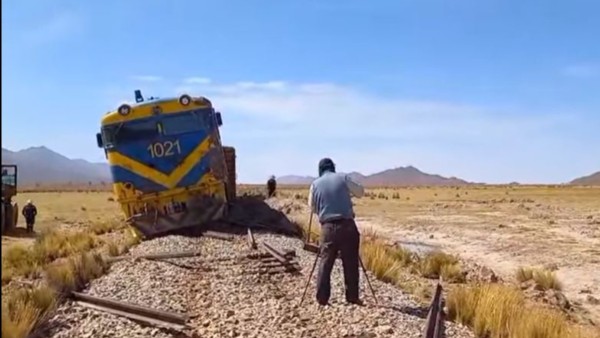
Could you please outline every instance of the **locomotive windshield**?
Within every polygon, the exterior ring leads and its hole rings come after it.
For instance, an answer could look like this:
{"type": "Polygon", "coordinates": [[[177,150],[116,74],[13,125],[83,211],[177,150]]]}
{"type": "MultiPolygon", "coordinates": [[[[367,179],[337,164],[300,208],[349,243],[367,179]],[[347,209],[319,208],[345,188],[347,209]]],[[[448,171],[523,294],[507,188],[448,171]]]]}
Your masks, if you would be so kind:
{"type": "Polygon", "coordinates": [[[172,135],[176,135],[204,130],[209,130],[213,127],[211,111],[210,109],[204,109],[202,110],[196,110],[189,112],[164,116],[160,122],[162,125],[163,134],[168,136],[172,135]]]}
{"type": "Polygon", "coordinates": [[[179,113],[161,115],[104,126],[102,129],[102,136],[104,144],[107,148],[111,148],[115,146],[145,140],[152,140],[162,135],[167,136],[171,136],[200,131],[207,131],[214,128],[213,113],[212,109],[199,109],[195,110],[179,113]]]}

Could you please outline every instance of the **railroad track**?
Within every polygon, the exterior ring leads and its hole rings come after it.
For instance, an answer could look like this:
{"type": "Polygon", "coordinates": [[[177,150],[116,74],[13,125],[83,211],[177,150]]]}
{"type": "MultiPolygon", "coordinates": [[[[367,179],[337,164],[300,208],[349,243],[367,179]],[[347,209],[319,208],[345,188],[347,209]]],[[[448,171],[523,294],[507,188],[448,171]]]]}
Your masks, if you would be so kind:
{"type": "MultiPolygon", "coordinates": [[[[91,309],[127,318],[137,322],[178,331],[183,331],[189,328],[188,323],[190,318],[188,315],[160,310],[107,298],[96,297],[77,292],[72,292],[71,296],[77,304],[91,309]]],[[[260,247],[256,241],[252,230],[248,227],[246,236],[249,249],[254,252],[228,259],[241,262],[249,260],[259,262],[255,267],[244,271],[245,273],[264,274],[272,275],[282,273],[299,273],[301,269],[298,263],[293,260],[296,255],[295,250],[277,248],[275,245],[262,241],[260,247]]],[[[132,256],[123,256],[111,257],[106,260],[109,264],[127,260],[145,260],[165,262],[186,269],[193,269],[201,267],[178,264],[167,260],[170,259],[200,257],[201,253],[197,251],[184,251],[132,256]]],[[[207,231],[202,234],[203,237],[228,241],[232,241],[237,237],[230,234],[212,231],[207,231]]],[[[219,259],[223,262],[227,259],[219,259]]]]}
{"type": "MultiPolygon", "coordinates": [[[[203,337],[236,336],[247,327],[260,327],[270,334],[244,334],[251,337],[299,337],[335,336],[346,329],[351,337],[352,324],[321,324],[328,320],[339,322],[335,317],[324,319],[308,304],[298,308],[298,301],[315,256],[303,250],[300,241],[282,236],[257,233],[248,230],[243,233],[232,234],[210,231],[197,238],[173,237],[144,242],[140,246],[152,249],[134,250],[131,255],[108,259],[116,267],[108,281],[98,281],[90,290],[72,294],[72,303],[84,310],[64,310],[65,314],[56,321],[66,321],[65,316],[80,316],[81,311],[92,311],[84,318],[92,318],[91,313],[106,313],[112,316],[99,321],[95,320],[83,325],[84,329],[72,329],[61,334],[50,334],[51,338],[84,336],[90,332],[107,332],[105,336],[113,334],[128,336],[116,329],[131,326],[113,318],[126,318],[138,324],[140,333],[130,336],[177,337],[192,337],[196,331],[203,337]],[[295,331],[284,324],[288,320],[307,332],[282,334],[284,330],[295,331]],[[152,300],[159,297],[149,293],[165,294],[166,302],[152,300]],[[126,292],[121,285],[133,283],[126,292]],[[175,288],[174,292],[166,293],[163,289],[175,288]],[[276,305],[274,312],[267,309],[276,305]],[[182,302],[182,306],[170,305],[182,302]],[[163,271],[172,271],[170,276],[163,271]],[[138,280],[148,278],[139,284],[138,280]],[[131,273],[131,277],[123,276],[131,273]]],[[[366,331],[388,330],[377,336],[386,337],[404,337],[421,335],[426,338],[438,338],[444,336],[442,289],[438,286],[426,321],[413,314],[403,314],[386,306],[396,303],[396,308],[412,303],[399,290],[387,288],[378,281],[373,281],[380,303],[364,309],[357,307],[349,314],[356,316],[366,331]],[[420,332],[413,331],[415,326],[403,326],[403,321],[419,321],[420,332]],[[390,319],[389,329],[382,322],[381,317],[390,319]],[[369,315],[379,311],[379,318],[369,315]],[[384,295],[394,293],[391,298],[384,295]]],[[[338,267],[332,291],[343,290],[342,267],[338,267]]],[[[340,316],[347,316],[342,307],[336,306],[329,311],[340,316]]],[[[371,304],[368,288],[360,291],[371,304]]],[[[367,287],[363,277],[360,288],[367,287]]],[[[312,289],[314,294],[314,276],[312,289]]]]}

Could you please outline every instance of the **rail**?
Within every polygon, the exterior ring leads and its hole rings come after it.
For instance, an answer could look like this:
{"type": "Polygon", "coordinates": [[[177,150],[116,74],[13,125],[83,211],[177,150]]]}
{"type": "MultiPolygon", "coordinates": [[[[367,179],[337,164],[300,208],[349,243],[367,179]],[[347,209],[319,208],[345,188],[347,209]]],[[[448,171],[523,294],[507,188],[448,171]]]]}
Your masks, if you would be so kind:
{"type": "Polygon", "coordinates": [[[100,311],[118,315],[149,324],[179,330],[183,330],[187,328],[188,316],[180,314],[164,311],[110,299],[97,297],[77,292],[72,292],[71,295],[80,305],[100,311]]]}
{"type": "Polygon", "coordinates": [[[437,284],[435,290],[434,294],[429,310],[427,317],[425,326],[422,337],[425,338],[443,338],[445,329],[444,326],[444,302],[442,292],[443,294],[443,288],[440,280],[437,284]]]}

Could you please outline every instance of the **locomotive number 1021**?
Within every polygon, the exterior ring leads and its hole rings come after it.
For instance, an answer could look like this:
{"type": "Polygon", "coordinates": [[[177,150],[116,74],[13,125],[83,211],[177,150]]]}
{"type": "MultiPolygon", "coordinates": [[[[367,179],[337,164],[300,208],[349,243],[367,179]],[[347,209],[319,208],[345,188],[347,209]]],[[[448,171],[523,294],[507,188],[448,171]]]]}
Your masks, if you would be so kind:
{"type": "Polygon", "coordinates": [[[149,145],[147,148],[152,158],[158,158],[167,157],[175,155],[181,154],[181,150],[179,140],[171,141],[157,142],[149,145]]]}

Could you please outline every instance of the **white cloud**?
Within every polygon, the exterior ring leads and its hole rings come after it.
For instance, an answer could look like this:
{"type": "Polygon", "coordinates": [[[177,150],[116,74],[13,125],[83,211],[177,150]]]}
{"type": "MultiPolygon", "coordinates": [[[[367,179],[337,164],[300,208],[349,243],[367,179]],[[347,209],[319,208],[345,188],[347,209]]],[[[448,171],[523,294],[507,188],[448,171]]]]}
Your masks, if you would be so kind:
{"type": "Polygon", "coordinates": [[[250,82],[205,86],[196,89],[192,86],[180,87],[177,92],[198,92],[209,97],[212,101],[225,115],[231,113],[270,127],[246,129],[241,133],[250,137],[278,134],[294,137],[311,134],[317,137],[343,137],[349,135],[359,138],[379,137],[398,138],[432,138],[441,139],[449,137],[460,139],[503,137],[508,133],[528,133],[562,121],[563,116],[546,116],[542,119],[526,116],[506,116],[492,108],[446,102],[423,101],[395,98],[385,98],[351,88],[330,83],[297,84],[280,81],[262,83],[250,82]],[[272,125],[285,125],[286,129],[273,129],[272,125]]]}
{"type": "Polygon", "coordinates": [[[85,22],[79,13],[68,11],[63,11],[38,26],[24,32],[22,39],[28,44],[34,46],[49,44],[62,40],[68,37],[72,37],[82,33],[85,27],[85,22]]]}
{"type": "Polygon", "coordinates": [[[211,83],[211,79],[204,77],[192,77],[188,78],[183,81],[184,83],[193,85],[196,84],[209,84],[211,83]]]}
{"type": "Polygon", "coordinates": [[[158,76],[148,75],[138,75],[130,77],[133,79],[133,80],[143,82],[157,82],[162,80],[162,77],[158,76]]]}
{"type": "Polygon", "coordinates": [[[563,69],[563,74],[570,77],[581,78],[592,78],[600,75],[600,64],[589,63],[587,64],[577,64],[568,66],[563,69]]]}
{"type": "Polygon", "coordinates": [[[589,140],[598,139],[586,130],[573,132],[582,125],[583,117],[576,110],[561,114],[475,105],[464,103],[431,101],[397,97],[385,97],[353,87],[330,83],[299,83],[280,81],[194,84],[183,80],[181,85],[168,89],[165,83],[154,84],[147,89],[165,96],[185,93],[207,96],[222,114],[224,125],[221,132],[225,143],[237,147],[240,182],[260,182],[271,174],[314,174],[316,164],[321,157],[330,156],[339,164],[341,170],[371,173],[397,166],[413,165],[425,171],[477,181],[500,182],[520,181],[525,182],[563,182],[572,178],[571,172],[582,172],[599,160],[578,156],[572,149],[581,154],[594,150],[589,140]],[[567,157],[571,159],[557,164],[557,159],[567,157]]]}

